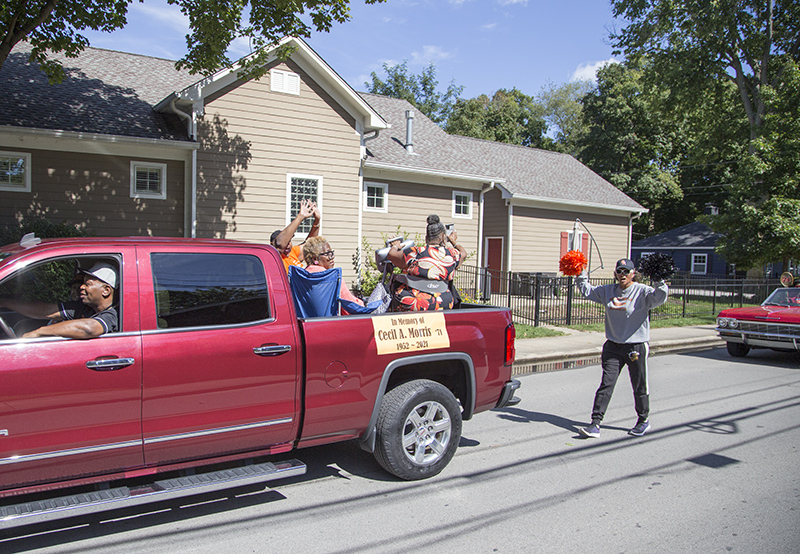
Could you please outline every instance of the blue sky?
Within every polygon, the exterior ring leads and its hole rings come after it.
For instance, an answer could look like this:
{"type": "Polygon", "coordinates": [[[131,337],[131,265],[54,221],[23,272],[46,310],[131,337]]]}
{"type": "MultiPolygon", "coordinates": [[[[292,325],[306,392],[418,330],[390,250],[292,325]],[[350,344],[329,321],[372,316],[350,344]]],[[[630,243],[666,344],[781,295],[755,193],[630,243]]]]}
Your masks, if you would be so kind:
{"type": "MultiPolygon", "coordinates": [[[[609,0],[389,0],[384,4],[366,5],[360,0],[351,0],[352,21],[335,25],[330,33],[316,33],[307,41],[329,65],[357,90],[363,90],[373,71],[384,78],[383,65],[407,61],[410,73],[418,74],[432,62],[442,91],[452,81],[465,87],[462,97],[470,98],[502,88],[516,87],[526,94],[535,96],[547,83],[560,84],[578,78],[593,78],[595,69],[613,58],[608,38],[609,30],[621,26],[613,17],[609,0]]],[[[93,46],[178,60],[184,53],[188,21],[175,6],[168,6],[165,0],[147,0],[142,4],[135,1],[129,8],[128,26],[114,33],[87,33],[93,46]]],[[[230,54],[234,59],[250,53],[244,41],[233,44],[230,54]]]]}

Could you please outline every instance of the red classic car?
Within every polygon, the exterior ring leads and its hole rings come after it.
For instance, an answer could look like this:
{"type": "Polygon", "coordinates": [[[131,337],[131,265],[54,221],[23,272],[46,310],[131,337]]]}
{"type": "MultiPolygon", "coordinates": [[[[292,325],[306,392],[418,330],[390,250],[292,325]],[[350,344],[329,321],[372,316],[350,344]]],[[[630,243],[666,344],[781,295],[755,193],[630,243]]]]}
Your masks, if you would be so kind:
{"type": "Polygon", "coordinates": [[[772,292],[760,306],[729,309],[721,311],[717,318],[717,330],[721,338],[726,341],[727,350],[733,357],[742,357],[747,355],[751,348],[768,348],[780,351],[800,351],[800,279],[788,273],[781,275],[781,282],[785,286],[772,292]]]}

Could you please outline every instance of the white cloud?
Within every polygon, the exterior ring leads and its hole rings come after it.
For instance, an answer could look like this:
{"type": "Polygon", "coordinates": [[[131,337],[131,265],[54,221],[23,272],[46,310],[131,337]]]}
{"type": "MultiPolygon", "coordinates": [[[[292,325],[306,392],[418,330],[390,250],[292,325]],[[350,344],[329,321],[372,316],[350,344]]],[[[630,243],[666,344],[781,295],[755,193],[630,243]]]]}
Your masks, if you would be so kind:
{"type": "Polygon", "coordinates": [[[528,4],[528,0],[498,0],[498,4],[502,6],[511,5],[517,4],[526,5],[528,4]]]}
{"type": "Polygon", "coordinates": [[[481,29],[487,31],[492,31],[496,28],[498,24],[496,23],[488,23],[481,26],[481,29]]]}
{"type": "Polygon", "coordinates": [[[251,47],[249,38],[245,37],[236,37],[231,43],[227,51],[228,56],[233,59],[237,59],[249,55],[253,51],[251,47]]]}
{"type": "Polygon", "coordinates": [[[445,51],[440,47],[436,46],[427,45],[423,47],[422,52],[416,51],[411,53],[411,60],[409,60],[409,64],[413,66],[418,65],[426,66],[433,62],[451,58],[453,53],[445,51]]]}
{"type": "Polygon", "coordinates": [[[588,80],[596,82],[596,74],[599,69],[609,64],[616,63],[620,63],[619,61],[613,58],[601,61],[588,63],[579,65],[572,75],[570,81],[588,80]]]}
{"type": "Polygon", "coordinates": [[[133,3],[130,8],[133,11],[139,12],[150,20],[155,20],[154,23],[159,24],[159,23],[167,25],[184,34],[188,32],[189,28],[189,18],[182,13],[178,7],[173,5],[155,6],[148,4],[133,3]]]}

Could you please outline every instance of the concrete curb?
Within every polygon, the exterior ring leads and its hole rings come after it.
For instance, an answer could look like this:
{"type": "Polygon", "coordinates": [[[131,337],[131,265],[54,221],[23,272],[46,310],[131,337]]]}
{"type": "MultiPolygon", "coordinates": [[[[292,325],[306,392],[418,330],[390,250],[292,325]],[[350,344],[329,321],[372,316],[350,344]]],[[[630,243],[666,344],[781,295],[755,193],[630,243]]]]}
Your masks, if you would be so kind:
{"type": "MultiPolygon", "coordinates": [[[[532,354],[524,354],[518,355],[514,362],[514,366],[529,365],[594,358],[600,358],[602,351],[602,346],[579,350],[556,352],[548,352],[540,355],[532,354]]],[[[681,351],[698,350],[715,347],[721,347],[725,345],[725,341],[715,337],[700,337],[677,340],[650,341],[650,355],[681,351]]]]}

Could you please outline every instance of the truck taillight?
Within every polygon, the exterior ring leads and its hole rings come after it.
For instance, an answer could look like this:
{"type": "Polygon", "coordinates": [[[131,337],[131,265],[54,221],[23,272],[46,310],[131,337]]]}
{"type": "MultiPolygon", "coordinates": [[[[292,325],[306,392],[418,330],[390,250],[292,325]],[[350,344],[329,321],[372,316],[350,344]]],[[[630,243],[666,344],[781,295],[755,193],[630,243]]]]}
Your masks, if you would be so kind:
{"type": "Polygon", "coordinates": [[[508,366],[513,364],[515,357],[515,343],[516,331],[513,323],[507,326],[505,333],[505,365],[508,366]]]}

